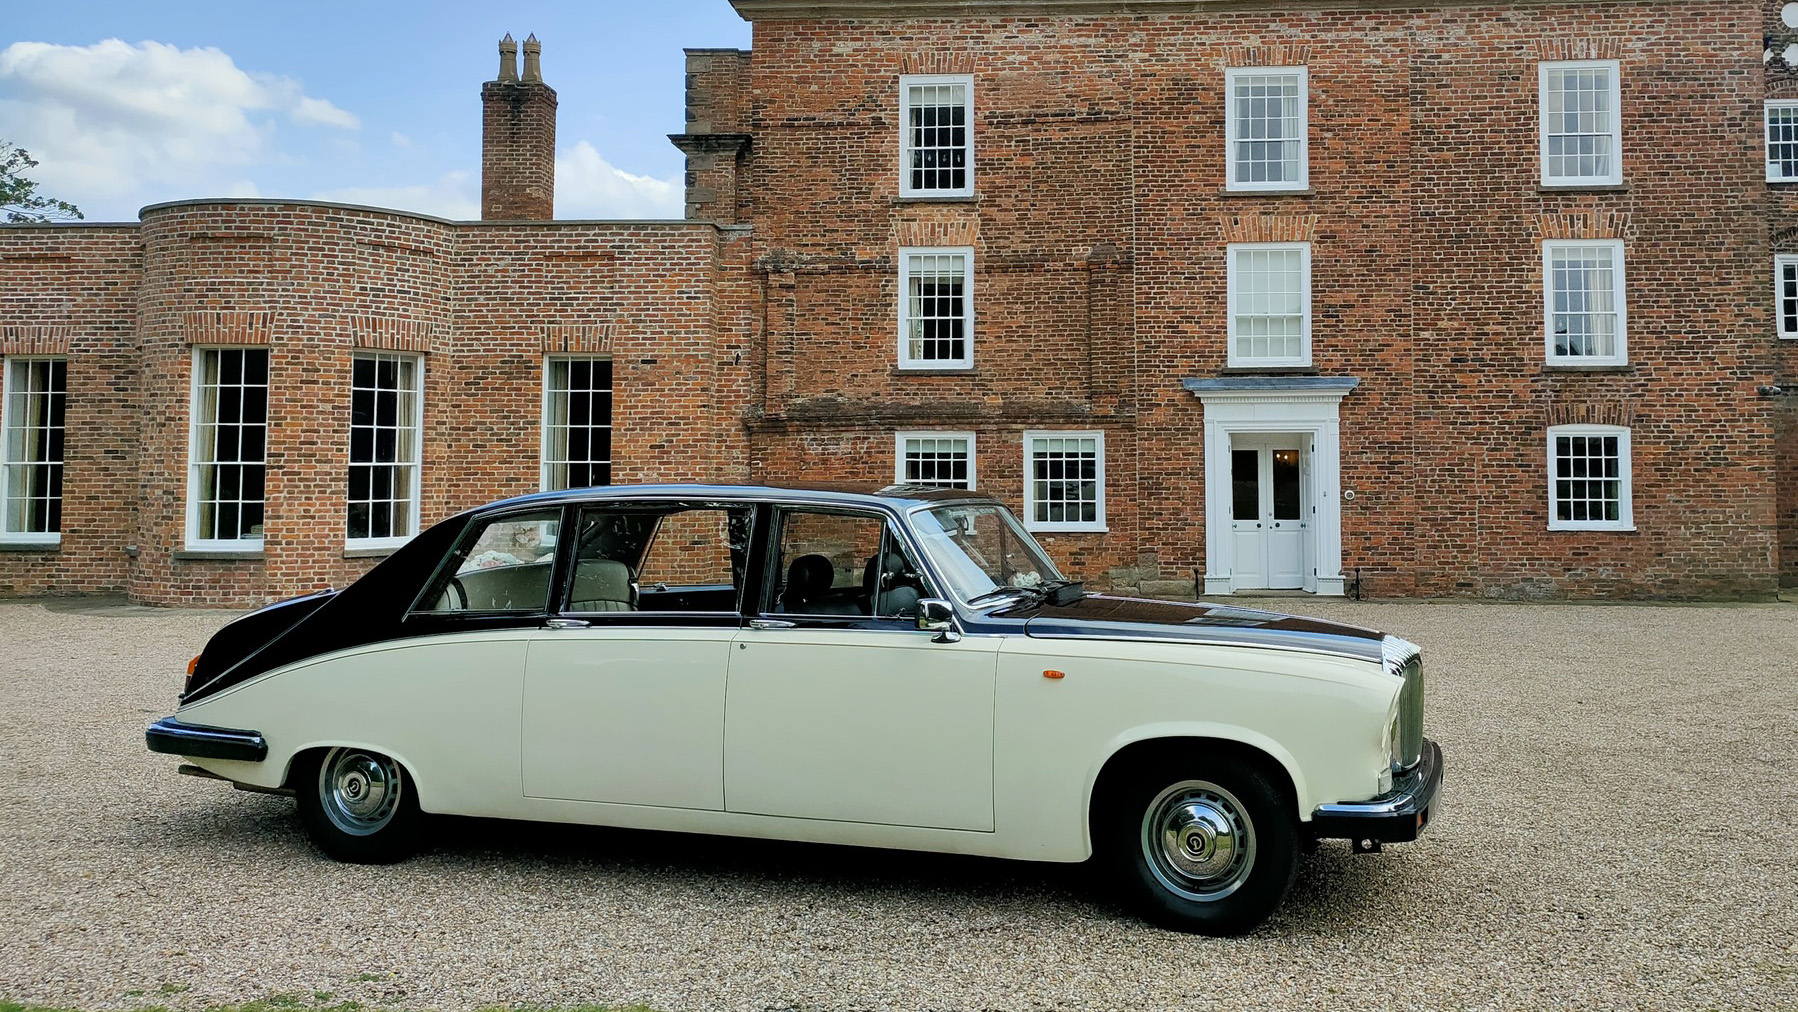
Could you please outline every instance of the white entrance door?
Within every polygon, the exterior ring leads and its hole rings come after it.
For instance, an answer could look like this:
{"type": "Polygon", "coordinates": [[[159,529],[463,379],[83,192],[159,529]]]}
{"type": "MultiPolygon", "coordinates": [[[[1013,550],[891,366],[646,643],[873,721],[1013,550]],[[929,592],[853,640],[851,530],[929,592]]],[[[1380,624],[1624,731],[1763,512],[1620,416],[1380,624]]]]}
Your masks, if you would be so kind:
{"type": "Polygon", "coordinates": [[[1234,548],[1233,586],[1237,589],[1300,589],[1305,586],[1310,530],[1305,518],[1304,437],[1296,434],[1234,434],[1231,443],[1231,526],[1234,548]]]}

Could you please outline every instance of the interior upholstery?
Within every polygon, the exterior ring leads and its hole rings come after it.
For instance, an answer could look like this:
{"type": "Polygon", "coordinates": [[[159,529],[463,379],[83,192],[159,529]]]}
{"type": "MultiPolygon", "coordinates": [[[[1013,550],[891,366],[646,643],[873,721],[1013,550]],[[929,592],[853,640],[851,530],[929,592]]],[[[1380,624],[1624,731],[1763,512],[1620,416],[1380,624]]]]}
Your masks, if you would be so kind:
{"type": "Polygon", "coordinates": [[[828,557],[817,554],[807,554],[794,559],[788,568],[786,585],[781,598],[782,611],[793,614],[860,614],[861,610],[851,602],[832,594],[835,570],[828,557]]]}
{"type": "Polygon", "coordinates": [[[917,589],[898,580],[906,570],[905,559],[895,551],[869,557],[864,569],[863,586],[874,614],[880,617],[910,617],[916,615],[921,595],[917,589]]]}
{"type": "Polygon", "coordinates": [[[612,612],[637,610],[636,595],[632,586],[630,568],[625,564],[614,560],[597,559],[580,561],[576,568],[571,596],[570,610],[582,612],[612,612]]]}

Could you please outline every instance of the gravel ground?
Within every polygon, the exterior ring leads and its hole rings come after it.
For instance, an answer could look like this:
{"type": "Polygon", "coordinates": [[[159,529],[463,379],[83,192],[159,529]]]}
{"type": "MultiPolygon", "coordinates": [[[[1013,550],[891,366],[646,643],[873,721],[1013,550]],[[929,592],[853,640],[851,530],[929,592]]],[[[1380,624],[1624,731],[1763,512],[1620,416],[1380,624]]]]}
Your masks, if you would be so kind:
{"type": "Polygon", "coordinates": [[[1430,676],[1426,725],[1448,756],[1445,815],[1422,841],[1361,858],[1332,843],[1304,863],[1292,896],[1271,922],[1247,939],[1218,940],[1159,931],[1112,907],[1081,868],[626,832],[445,819],[430,853],[390,869],[342,866],[317,857],[297,831],[291,801],[174,775],[175,760],[144,752],[142,726],[169,711],[187,658],[230,615],[65,602],[0,602],[0,999],[87,1007],[197,1006],[270,997],[301,1006],[339,1002],[449,1010],[496,1004],[646,1003],[662,1010],[1159,1008],[1798,1009],[1798,606],[1691,607],[1358,603],[1307,599],[1273,604],[1393,630],[1424,645],[1430,676]]]}

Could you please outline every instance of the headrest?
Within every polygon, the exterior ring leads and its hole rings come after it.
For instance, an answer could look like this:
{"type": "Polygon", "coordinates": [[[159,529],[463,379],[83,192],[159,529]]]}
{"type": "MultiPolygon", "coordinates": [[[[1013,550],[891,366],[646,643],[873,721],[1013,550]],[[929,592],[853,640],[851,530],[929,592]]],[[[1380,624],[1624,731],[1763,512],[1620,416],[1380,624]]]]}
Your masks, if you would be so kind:
{"type": "Polygon", "coordinates": [[[828,591],[834,582],[834,567],[828,558],[819,554],[808,554],[795,559],[789,566],[786,593],[791,594],[809,595],[828,591]]]}

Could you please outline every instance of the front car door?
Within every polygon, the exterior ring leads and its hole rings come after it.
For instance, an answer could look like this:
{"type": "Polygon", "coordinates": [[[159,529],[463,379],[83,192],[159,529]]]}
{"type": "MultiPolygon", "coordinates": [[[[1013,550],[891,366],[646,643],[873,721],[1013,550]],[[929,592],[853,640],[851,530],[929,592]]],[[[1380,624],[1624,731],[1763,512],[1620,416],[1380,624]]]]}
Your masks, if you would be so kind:
{"type": "Polygon", "coordinates": [[[525,675],[523,707],[523,790],[527,797],[708,810],[722,810],[725,677],[731,643],[741,624],[740,595],[747,564],[753,508],[721,503],[599,503],[581,507],[575,515],[571,559],[555,613],[532,639],[525,675]]]}
{"type": "Polygon", "coordinates": [[[731,812],[888,825],[993,831],[992,753],[997,637],[968,636],[955,643],[934,643],[934,634],[916,629],[916,601],[936,594],[916,564],[917,554],[887,517],[875,511],[785,507],[775,510],[761,598],[730,656],[724,742],[725,807],[731,812]]]}

